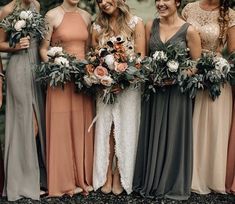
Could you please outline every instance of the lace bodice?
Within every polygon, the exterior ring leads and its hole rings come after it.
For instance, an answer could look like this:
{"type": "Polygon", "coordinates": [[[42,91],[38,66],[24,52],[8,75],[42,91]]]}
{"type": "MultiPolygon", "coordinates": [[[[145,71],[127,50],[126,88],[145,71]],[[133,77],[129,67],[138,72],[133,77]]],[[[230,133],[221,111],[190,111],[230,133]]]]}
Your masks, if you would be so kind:
{"type": "MultiPolygon", "coordinates": [[[[93,29],[97,31],[100,35],[101,33],[99,40],[99,45],[101,46],[106,43],[109,39],[111,37],[103,36],[102,35],[102,27],[98,24],[95,22],[93,24],[93,29]]],[[[132,16],[128,24],[129,27],[134,30],[135,28],[135,27],[139,21],[143,21],[142,20],[140,17],[136,16],[132,16]]],[[[124,39],[129,41],[129,43],[133,45],[134,48],[134,40],[132,36],[122,36],[124,39]]],[[[117,37],[115,36],[110,36],[113,37],[117,37]]]]}
{"type": "MultiPolygon", "coordinates": [[[[218,39],[220,31],[219,24],[218,25],[219,10],[207,11],[202,9],[199,4],[199,1],[196,2],[187,4],[183,10],[182,12],[182,16],[186,19],[186,21],[193,25],[199,32],[201,37],[202,43],[202,48],[207,50],[211,50],[215,51],[217,49],[218,43],[218,39]]],[[[231,8],[229,11],[229,15],[230,19],[228,27],[230,27],[235,26],[235,12],[231,8]]]]}

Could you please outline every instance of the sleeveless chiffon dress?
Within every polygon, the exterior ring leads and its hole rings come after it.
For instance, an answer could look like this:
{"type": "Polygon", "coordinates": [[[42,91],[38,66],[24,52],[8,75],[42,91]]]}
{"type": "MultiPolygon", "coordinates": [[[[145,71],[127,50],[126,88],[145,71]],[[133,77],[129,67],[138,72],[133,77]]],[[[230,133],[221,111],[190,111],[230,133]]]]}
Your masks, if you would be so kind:
{"type": "MultiPolygon", "coordinates": [[[[50,196],[60,196],[64,194],[73,194],[76,187],[81,187],[85,193],[87,191],[88,186],[92,186],[93,147],[93,129],[89,133],[88,130],[89,126],[92,122],[94,110],[94,103],[91,97],[88,96],[81,93],[75,93],[75,87],[73,83],[67,83],[64,88],[58,87],[54,88],[48,87],[46,103],[46,115],[47,147],[47,162],[48,184],[48,191],[50,196]]],[[[67,53],[74,55],[79,59],[84,59],[86,42],[88,38],[88,33],[87,26],[81,15],[77,12],[65,12],[62,22],[54,31],[52,35],[51,42],[52,46],[62,46],[67,53]]]]}
{"type": "MultiPolygon", "coordinates": [[[[182,94],[177,86],[178,85],[171,85],[162,90],[160,90],[156,93],[151,93],[150,97],[148,101],[142,100],[141,121],[138,146],[133,184],[133,190],[141,195],[145,197],[162,197],[179,200],[186,200],[189,198],[191,189],[192,167],[192,101],[187,94],[182,94]]],[[[159,34],[159,26],[160,20],[156,18],[153,22],[150,40],[149,43],[151,56],[155,51],[161,50],[161,46],[165,43],[161,41],[159,34]]],[[[186,36],[189,25],[190,24],[186,23],[164,44],[166,45],[181,43],[182,46],[186,48],[186,36]]]]}
{"type": "MultiPolygon", "coordinates": [[[[40,196],[40,181],[42,187],[46,188],[46,175],[40,167],[44,165],[45,159],[45,130],[44,107],[44,96],[40,84],[35,81],[34,65],[39,63],[38,40],[34,38],[31,38],[30,46],[27,51],[23,50],[11,54],[8,65],[6,69],[6,115],[5,138],[5,150],[4,159],[5,179],[3,195],[8,197],[8,201],[14,201],[24,197],[39,200],[40,196]],[[39,133],[37,138],[35,138],[34,131],[34,113],[36,117],[39,133]],[[37,139],[39,143],[37,144],[37,139]]],[[[29,9],[34,9],[34,5],[32,3],[29,9]]]]}

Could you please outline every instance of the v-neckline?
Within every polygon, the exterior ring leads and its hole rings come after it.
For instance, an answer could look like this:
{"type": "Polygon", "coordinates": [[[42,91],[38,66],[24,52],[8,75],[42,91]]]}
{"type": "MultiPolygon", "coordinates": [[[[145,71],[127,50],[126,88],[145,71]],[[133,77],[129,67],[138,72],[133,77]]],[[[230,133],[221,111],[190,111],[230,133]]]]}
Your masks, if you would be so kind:
{"type": "Polygon", "coordinates": [[[166,44],[170,41],[176,36],[177,36],[177,35],[187,23],[186,21],[181,27],[180,25],[180,27],[167,41],[163,42],[160,35],[160,20],[158,20],[158,35],[157,35],[161,43],[165,45],[166,44]]]}

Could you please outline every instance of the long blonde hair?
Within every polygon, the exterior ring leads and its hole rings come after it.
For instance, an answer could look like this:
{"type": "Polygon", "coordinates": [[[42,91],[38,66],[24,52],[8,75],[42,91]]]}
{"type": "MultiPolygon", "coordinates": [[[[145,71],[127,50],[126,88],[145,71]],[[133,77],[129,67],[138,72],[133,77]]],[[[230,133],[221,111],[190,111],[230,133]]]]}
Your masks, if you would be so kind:
{"type": "MultiPolygon", "coordinates": [[[[116,20],[117,22],[117,28],[120,32],[119,34],[124,36],[129,37],[132,35],[133,31],[134,30],[130,28],[128,24],[130,20],[131,17],[130,10],[129,6],[122,0],[116,0],[117,9],[119,10],[119,14],[116,20]]],[[[98,13],[96,21],[98,25],[100,25],[102,29],[102,32],[100,32],[100,36],[101,34],[104,35],[106,37],[114,36],[115,35],[115,31],[113,29],[110,25],[110,15],[104,12],[100,9],[100,12],[98,13]]]]}

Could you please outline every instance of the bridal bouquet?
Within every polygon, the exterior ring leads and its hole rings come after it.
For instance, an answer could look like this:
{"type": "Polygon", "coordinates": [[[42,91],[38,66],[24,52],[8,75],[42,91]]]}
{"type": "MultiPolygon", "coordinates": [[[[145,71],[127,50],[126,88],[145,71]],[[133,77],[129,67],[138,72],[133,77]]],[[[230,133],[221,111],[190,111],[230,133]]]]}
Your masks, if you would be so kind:
{"type": "MultiPolygon", "coordinates": [[[[49,86],[54,87],[60,86],[63,88],[66,83],[69,82],[74,81],[75,76],[78,76],[83,75],[83,70],[85,69],[86,63],[85,61],[78,61],[75,56],[70,55],[64,52],[62,48],[60,47],[52,47],[48,50],[47,54],[49,58],[48,62],[42,62],[40,65],[36,67],[36,72],[37,80],[47,84],[49,84],[49,86]]],[[[80,88],[81,92],[82,88],[80,88]]]]}
{"type": "Polygon", "coordinates": [[[7,33],[10,47],[15,47],[18,42],[19,42],[20,38],[29,36],[31,37],[35,37],[40,39],[44,37],[44,35],[48,29],[45,21],[42,15],[35,11],[27,10],[15,10],[15,11],[6,17],[1,21],[0,22],[0,28],[1,28],[7,33]]]}
{"type": "Polygon", "coordinates": [[[96,89],[105,104],[110,104],[114,103],[116,99],[117,93],[113,91],[116,87],[120,90],[124,90],[130,86],[137,87],[145,80],[145,78],[141,71],[142,63],[141,59],[138,54],[134,54],[133,49],[132,43],[125,39],[121,36],[117,36],[109,39],[105,45],[92,51],[88,54],[88,62],[89,62],[86,66],[86,72],[83,78],[85,83],[87,87],[90,87],[90,89],[96,89]]]}
{"type": "Polygon", "coordinates": [[[181,75],[181,81],[180,85],[182,93],[183,92],[189,92],[190,97],[193,98],[196,96],[197,90],[202,89],[207,89],[209,93],[209,95],[214,101],[220,95],[221,91],[221,86],[227,81],[230,74],[231,67],[227,60],[225,58],[217,56],[214,53],[210,52],[205,52],[197,63],[196,65],[197,71],[198,69],[197,73],[190,77],[185,76],[181,75]]]}
{"type": "Polygon", "coordinates": [[[166,87],[167,83],[171,84],[175,84],[178,82],[178,78],[180,74],[188,69],[191,65],[191,61],[188,56],[189,56],[188,49],[186,49],[180,44],[171,44],[169,45],[162,45],[162,46],[159,50],[155,51],[152,56],[152,60],[148,59],[148,63],[150,63],[150,68],[146,73],[148,79],[146,83],[145,84],[144,91],[144,95],[147,100],[152,92],[156,93],[157,89],[163,89],[166,87]]]}

